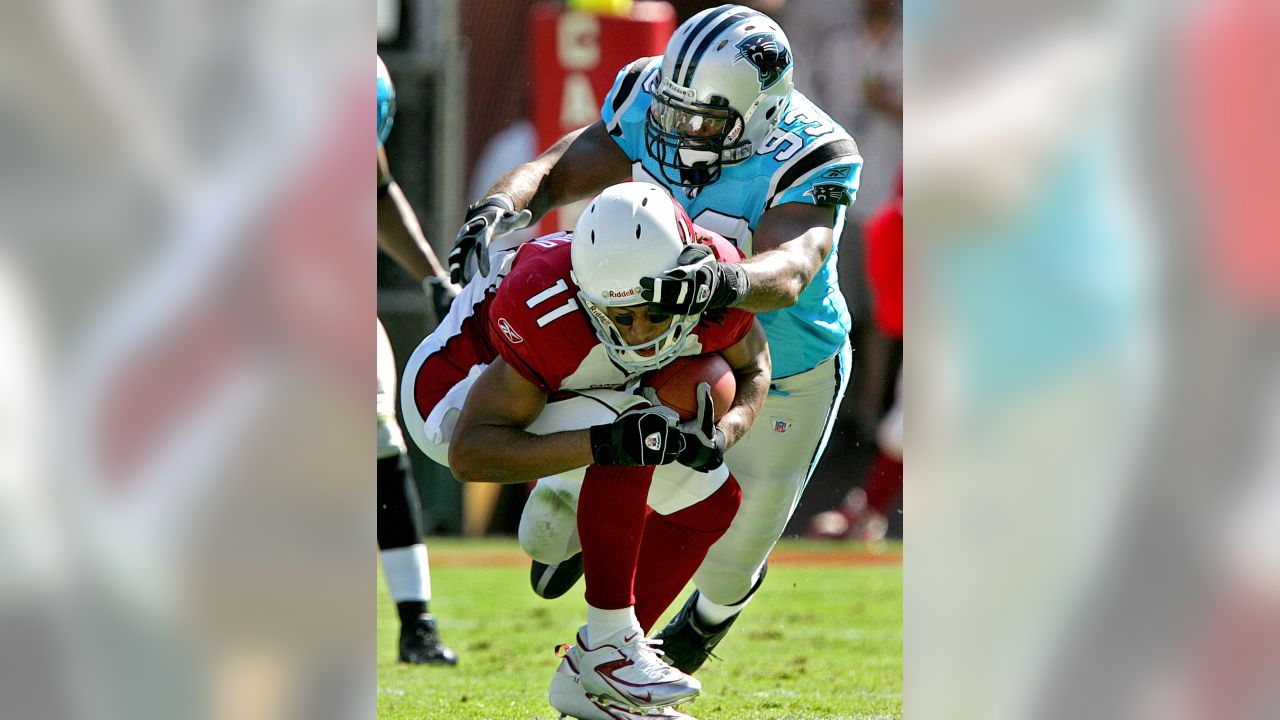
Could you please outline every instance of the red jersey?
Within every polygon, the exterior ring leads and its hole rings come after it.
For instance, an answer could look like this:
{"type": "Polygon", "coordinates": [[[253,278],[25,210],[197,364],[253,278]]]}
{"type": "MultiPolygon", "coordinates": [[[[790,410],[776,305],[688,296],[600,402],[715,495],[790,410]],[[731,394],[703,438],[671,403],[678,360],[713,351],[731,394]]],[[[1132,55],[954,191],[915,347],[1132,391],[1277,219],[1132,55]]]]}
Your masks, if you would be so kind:
{"type": "Polygon", "coordinates": [[[865,256],[865,270],[873,301],[872,313],[874,322],[885,335],[895,338],[903,338],[903,309],[904,303],[903,280],[903,235],[904,229],[901,195],[887,202],[869,219],[864,228],[865,256]]]}
{"type": "MultiPolygon", "coordinates": [[[[614,364],[577,297],[578,289],[571,276],[570,233],[558,233],[525,243],[501,261],[503,266],[482,294],[470,285],[455,302],[446,320],[426,342],[437,346],[420,367],[414,381],[414,399],[424,419],[451,388],[466,377],[474,365],[489,364],[499,355],[524,377],[550,396],[562,391],[623,387],[640,374],[614,364]]],[[[720,351],[740,342],[749,332],[754,317],[745,311],[729,308],[717,322],[704,317],[690,333],[679,355],[685,356],[720,351]]],[[[699,240],[709,245],[718,261],[739,262],[743,256],[732,244],[715,234],[707,233],[699,240]]]]}

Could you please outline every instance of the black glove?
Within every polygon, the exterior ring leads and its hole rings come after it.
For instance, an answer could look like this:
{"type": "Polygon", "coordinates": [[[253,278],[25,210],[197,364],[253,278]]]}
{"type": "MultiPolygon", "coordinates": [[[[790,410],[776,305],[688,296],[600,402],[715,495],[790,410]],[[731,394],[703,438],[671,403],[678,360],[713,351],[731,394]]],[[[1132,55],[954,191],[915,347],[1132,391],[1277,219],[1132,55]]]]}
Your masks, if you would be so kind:
{"type": "Polygon", "coordinates": [[[715,261],[710,248],[706,245],[694,244],[685,248],[678,257],[678,267],[656,276],[641,278],[642,297],[663,312],[671,314],[696,315],[708,310],[730,307],[749,291],[749,280],[745,271],[736,264],[715,261]]]}
{"type": "Polygon", "coordinates": [[[697,471],[708,472],[717,468],[723,464],[726,440],[723,432],[715,423],[713,403],[709,383],[703,382],[697,386],[698,404],[698,414],[692,419],[679,425],[678,430],[682,437],[683,447],[677,458],[678,462],[697,471]]]}
{"type": "Polygon", "coordinates": [[[679,417],[674,410],[660,405],[630,409],[611,423],[592,426],[589,430],[594,463],[599,465],[648,466],[668,464],[675,461],[682,448],[681,434],[678,429],[679,417]]]}
{"type": "Polygon", "coordinates": [[[489,245],[494,238],[525,227],[530,223],[533,214],[528,210],[516,211],[510,197],[504,194],[495,194],[470,207],[455,242],[455,246],[449,257],[450,279],[456,284],[463,285],[477,270],[482,277],[489,273],[489,245]],[[475,263],[468,271],[468,261],[474,255],[475,263]]]}
{"type": "Polygon", "coordinates": [[[441,323],[447,315],[452,304],[458,293],[457,287],[442,277],[432,275],[423,280],[423,288],[431,302],[436,315],[437,324],[441,323]]]}

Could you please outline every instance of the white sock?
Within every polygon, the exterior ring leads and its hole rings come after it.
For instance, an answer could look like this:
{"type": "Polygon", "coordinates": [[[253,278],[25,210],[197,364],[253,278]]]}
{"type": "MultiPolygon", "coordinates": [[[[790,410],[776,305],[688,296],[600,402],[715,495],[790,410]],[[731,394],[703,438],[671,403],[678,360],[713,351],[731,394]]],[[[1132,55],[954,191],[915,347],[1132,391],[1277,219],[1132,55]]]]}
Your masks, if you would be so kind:
{"type": "Polygon", "coordinates": [[[381,559],[386,580],[392,598],[394,602],[414,601],[430,602],[431,590],[427,550],[423,544],[416,544],[411,546],[381,551],[381,559]]]}
{"type": "Polygon", "coordinates": [[[755,595],[754,591],[761,578],[761,574],[759,570],[752,577],[751,586],[752,590],[745,599],[734,605],[722,605],[709,600],[705,594],[699,591],[695,609],[696,618],[705,625],[718,626],[741,612],[755,595]]]}
{"type": "Polygon", "coordinates": [[[732,606],[721,605],[708,600],[706,596],[700,593],[696,605],[696,611],[699,621],[712,626],[717,626],[739,613],[746,606],[747,602],[732,606]]]}
{"type": "Polygon", "coordinates": [[[601,609],[588,605],[587,636],[585,640],[590,647],[596,647],[617,635],[628,634],[641,631],[633,606],[621,609],[601,609]]]}

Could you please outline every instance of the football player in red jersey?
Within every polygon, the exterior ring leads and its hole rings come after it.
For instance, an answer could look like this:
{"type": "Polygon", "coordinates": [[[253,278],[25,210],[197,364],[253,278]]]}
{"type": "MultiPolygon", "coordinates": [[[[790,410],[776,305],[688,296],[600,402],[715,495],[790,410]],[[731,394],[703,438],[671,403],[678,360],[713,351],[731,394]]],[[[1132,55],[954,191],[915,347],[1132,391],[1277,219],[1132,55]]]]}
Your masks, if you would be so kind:
{"type": "Polygon", "coordinates": [[[582,551],[589,619],[558,669],[550,697],[561,712],[593,714],[572,703],[609,701],[633,708],[657,708],[646,717],[681,717],[667,706],[696,695],[699,682],[659,660],[644,635],[695,572],[710,545],[725,532],[737,508],[740,490],[723,463],[723,453],[751,427],[767,394],[771,365],[763,330],[753,315],[733,308],[713,316],[661,314],[642,299],[639,277],[670,265],[688,244],[706,244],[716,261],[737,262],[742,253],[718,236],[695,226],[664,189],[645,183],[626,183],[605,189],[584,211],[573,234],[546,235],[509,253],[464,289],[442,326],[422,343],[407,365],[402,395],[407,429],[426,454],[449,466],[461,481],[512,483],[539,480],[521,525],[521,543],[536,560],[554,564],[582,551]],[[720,421],[713,420],[709,392],[701,388],[698,417],[683,423],[673,411],[631,392],[640,376],[680,356],[718,352],[734,370],[738,392],[720,421]],[[557,487],[581,482],[577,505],[557,487]]]}

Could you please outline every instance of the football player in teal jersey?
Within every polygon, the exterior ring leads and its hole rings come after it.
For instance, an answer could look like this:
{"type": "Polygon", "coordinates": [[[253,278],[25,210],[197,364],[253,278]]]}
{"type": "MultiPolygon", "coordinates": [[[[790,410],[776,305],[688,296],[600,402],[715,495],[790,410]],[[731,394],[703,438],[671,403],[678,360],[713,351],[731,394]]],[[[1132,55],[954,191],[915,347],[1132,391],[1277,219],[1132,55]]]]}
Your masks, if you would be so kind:
{"type": "MultiPolygon", "coordinates": [[[[689,248],[672,270],[642,280],[648,300],[660,311],[684,314],[734,307],[759,314],[773,357],[772,385],[758,423],[723,457],[742,486],[742,506],[726,535],[713,547],[694,578],[697,589],[660,636],[668,661],[687,673],[699,669],[764,579],[766,558],[783,531],[825,447],[848,379],[850,317],[837,280],[837,247],[848,205],[854,202],[863,161],[848,133],[792,86],[793,56],[784,32],[769,16],[739,5],[723,5],[694,15],[676,30],[662,56],[638,59],[622,69],[603,103],[600,120],[566,135],[539,157],[508,172],[469,211],[449,261],[454,282],[487,272],[491,239],[539,218],[552,208],[592,196],[605,187],[629,178],[665,187],[695,222],[728,238],[749,257],[739,264],[719,263],[699,248],[689,248]]],[[[534,568],[544,594],[565,591],[581,570],[564,562],[565,570],[534,568]]],[[[526,513],[541,505],[530,501],[526,513]]]]}

